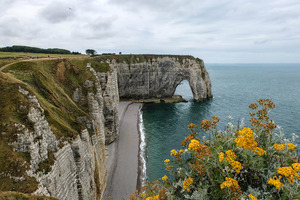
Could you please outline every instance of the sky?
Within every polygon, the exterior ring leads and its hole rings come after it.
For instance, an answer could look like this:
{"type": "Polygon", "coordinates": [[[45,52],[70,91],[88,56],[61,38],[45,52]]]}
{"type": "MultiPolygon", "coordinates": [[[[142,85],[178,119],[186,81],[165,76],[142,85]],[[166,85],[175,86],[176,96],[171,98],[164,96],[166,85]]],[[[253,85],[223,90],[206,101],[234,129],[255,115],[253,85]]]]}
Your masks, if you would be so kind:
{"type": "Polygon", "coordinates": [[[16,45],[23,45],[44,48],[61,48],[84,53],[86,49],[94,49],[100,53],[164,54],[192,55],[202,59],[208,63],[300,63],[300,0],[164,0],[0,0],[0,47],[16,45]]]}

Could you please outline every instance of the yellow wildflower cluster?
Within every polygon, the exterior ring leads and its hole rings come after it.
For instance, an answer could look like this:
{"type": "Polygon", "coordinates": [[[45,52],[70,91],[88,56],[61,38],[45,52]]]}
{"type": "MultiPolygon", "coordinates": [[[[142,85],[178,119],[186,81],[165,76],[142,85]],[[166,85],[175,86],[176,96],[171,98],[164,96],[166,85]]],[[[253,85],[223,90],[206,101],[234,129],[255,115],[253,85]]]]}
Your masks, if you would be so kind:
{"type": "Polygon", "coordinates": [[[190,190],[191,185],[193,182],[193,178],[190,177],[190,178],[185,179],[183,183],[183,189],[187,191],[188,193],[190,190]]]}
{"type": "Polygon", "coordinates": [[[210,130],[212,123],[212,121],[208,120],[203,120],[200,125],[201,129],[204,129],[204,131],[210,130]]]}
{"type": "Polygon", "coordinates": [[[181,155],[183,155],[181,154],[185,151],[182,149],[181,149],[177,151],[174,149],[170,151],[170,155],[176,157],[177,157],[181,155]]]}
{"type": "Polygon", "coordinates": [[[152,197],[149,197],[145,200],[159,200],[159,195],[156,195],[152,197]]]}
{"type": "Polygon", "coordinates": [[[189,123],[191,124],[188,124],[188,129],[192,131],[197,127],[197,125],[193,123],[189,123]]]}
{"type": "Polygon", "coordinates": [[[285,144],[274,144],[273,147],[275,149],[278,151],[279,151],[285,148],[285,144]]]}
{"type": "Polygon", "coordinates": [[[258,105],[255,103],[253,103],[249,105],[249,109],[250,108],[254,110],[258,108],[258,105]]]}
{"type": "Polygon", "coordinates": [[[266,154],[266,151],[261,148],[257,146],[258,144],[255,139],[254,137],[254,133],[253,132],[250,128],[247,127],[237,132],[236,136],[237,135],[238,137],[234,140],[236,143],[237,148],[242,148],[251,150],[260,156],[266,154]]]}
{"type": "MultiPolygon", "coordinates": [[[[238,174],[239,173],[242,167],[240,162],[239,161],[235,161],[236,157],[237,157],[234,152],[231,151],[233,150],[229,150],[225,152],[226,156],[226,159],[235,170],[238,174]]],[[[219,156],[219,162],[220,160],[220,154],[219,156]]]]}
{"type": "Polygon", "coordinates": [[[298,172],[299,170],[300,172],[300,163],[293,163],[292,166],[294,170],[298,172]]]}
{"type": "Polygon", "coordinates": [[[269,179],[268,182],[270,185],[274,185],[279,191],[280,187],[284,186],[282,185],[284,184],[279,181],[281,180],[276,177],[278,176],[274,176],[274,177],[269,179]]]}
{"type": "Polygon", "coordinates": [[[247,195],[252,199],[250,200],[257,200],[257,198],[251,194],[247,195]]]}
{"type": "Polygon", "coordinates": [[[220,188],[223,189],[226,187],[230,188],[231,187],[239,187],[238,182],[234,179],[227,177],[225,177],[225,181],[220,185],[220,188]]]}
{"type": "Polygon", "coordinates": [[[194,139],[192,139],[189,145],[188,150],[196,151],[200,149],[201,147],[201,145],[198,140],[194,139]]]}
{"type": "Polygon", "coordinates": [[[162,177],[162,180],[166,182],[168,181],[168,177],[166,175],[162,177]]]}
{"type": "Polygon", "coordinates": [[[257,147],[257,143],[254,137],[253,131],[249,128],[247,127],[243,129],[239,131],[238,131],[236,135],[238,136],[234,141],[236,142],[237,148],[252,149],[255,147],[257,147]]]}
{"type": "Polygon", "coordinates": [[[165,170],[170,170],[173,166],[169,164],[170,160],[171,159],[168,159],[164,160],[164,163],[166,167],[165,170]]]}
{"type": "Polygon", "coordinates": [[[266,151],[259,147],[255,147],[254,146],[253,151],[260,156],[264,155],[265,153],[266,155],[266,151]]]}
{"type": "Polygon", "coordinates": [[[300,179],[300,176],[298,175],[296,170],[295,170],[291,167],[281,167],[279,168],[278,168],[277,172],[282,175],[283,175],[288,179],[291,184],[294,184],[294,181],[295,177],[299,179],[300,179]]]}
{"type": "Polygon", "coordinates": [[[264,105],[268,107],[270,109],[276,108],[275,107],[275,105],[272,101],[272,99],[260,99],[256,101],[261,105],[264,105]]]}
{"type": "Polygon", "coordinates": [[[224,159],[224,153],[222,152],[220,152],[219,157],[219,162],[222,162],[224,159]]]}
{"type": "Polygon", "coordinates": [[[289,143],[287,144],[288,148],[288,149],[293,150],[295,149],[296,145],[293,144],[293,143],[289,143]]]}
{"type": "Polygon", "coordinates": [[[216,116],[212,116],[212,120],[213,118],[212,122],[211,120],[203,120],[200,125],[200,128],[203,129],[205,130],[203,131],[207,131],[211,129],[215,129],[216,128],[218,123],[220,119],[220,118],[216,116]]]}

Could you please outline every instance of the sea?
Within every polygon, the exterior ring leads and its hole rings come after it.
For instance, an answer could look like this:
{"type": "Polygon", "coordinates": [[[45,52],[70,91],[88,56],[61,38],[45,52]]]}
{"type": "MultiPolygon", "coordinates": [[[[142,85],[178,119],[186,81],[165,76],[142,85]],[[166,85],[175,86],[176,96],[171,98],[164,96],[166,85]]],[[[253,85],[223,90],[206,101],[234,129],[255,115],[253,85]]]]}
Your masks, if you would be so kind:
{"type": "MultiPolygon", "coordinates": [[[[248,126],[250,117],[248,113],[252,111],[248,106],[253,103],[262,98],[272,99],[275,104],[276,108],[270,112],[270,118],[274,120],[275,124],[281,126],[287,138],[291,139],[292,132],[300,136],[300,64],[295,64],[271,63],[269,64],[206,64],[206,68],[211,79],[213,98],[199,103],[193,101],[193,96],[188,81],[183,81],[176,89],[175,93],[183,96],[189,102],[183,103],[149,103],[144,105],[140,113],[140,129],[142,137],[141,144],[141,158],[144,166],[143,173],[143,179],[151,181],[162,178],[165,174],[164,160],[171,157],[169,152],[173,149],[180,149],[182,140],[190,133],[187,127],[188,123],[194,123],[199,126],[202,120],[206,119],[210,120],[213,115],[217,116],[221,119],[218,125],[218,130],[224,130],[231,117],[231,124],[238,125],[243,118],[248,126]]],[[[300,137],[294,142],[300,146],[300,137]]]]}

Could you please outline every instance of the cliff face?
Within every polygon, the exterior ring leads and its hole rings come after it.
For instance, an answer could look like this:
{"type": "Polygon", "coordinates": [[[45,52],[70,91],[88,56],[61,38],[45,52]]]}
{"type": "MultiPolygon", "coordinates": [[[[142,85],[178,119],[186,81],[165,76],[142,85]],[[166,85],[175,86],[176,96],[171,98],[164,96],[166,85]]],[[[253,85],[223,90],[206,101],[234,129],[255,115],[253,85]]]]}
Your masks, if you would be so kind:
{"type": "Polygon", "coordinates": [[[184,80],[190,81],[189,82],[195,101],[202,101],[212,97],[211,86],[211,82],[202,60],[193,58],[186,58],[180,59],[176,57],[163,56],[163,57],[152,58],[151,60],[145,60],[144,62],[128,63],[122,63],[112,62],[111,67],[117,70],[118,72],[119,92],[120,98],[131,99],[163,98],[169,98],[173,96],[177,86],[184,80]]]}
{"type": "Polygon", "coordinates": [[[104,72],[97,72],[93,67],[76,66],[67,61],[53,61],[43,66],[20,67],[16,65],[9,68],[14,76],[0,72],[0,79],[1,95],[5,96],[9,93],[15,102],[10,102],[5,99],[1,100],[2,105],[0,119],[0,151],[0,191],[15,191],[56,197],[63,200],[101,199],[106,185],[105,148],[105,142],[109,143],[116,138],[119,130],[118,123],[118,98],[116,73],[110,71],[104,72]],[[9,160],[10,155],[16,158],[9,160]],[[3,157],[3,152],[8,157],[3,157]]]}

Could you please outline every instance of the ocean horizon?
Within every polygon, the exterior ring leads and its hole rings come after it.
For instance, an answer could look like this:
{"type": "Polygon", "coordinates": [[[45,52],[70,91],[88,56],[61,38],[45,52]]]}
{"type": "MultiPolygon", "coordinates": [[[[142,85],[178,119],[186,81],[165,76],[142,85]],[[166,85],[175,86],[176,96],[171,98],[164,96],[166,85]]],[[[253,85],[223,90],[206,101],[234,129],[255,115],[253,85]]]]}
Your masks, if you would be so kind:
{"type": "MultiPolygon", "coordinates": [[[[274,120],[276,125],[282,127],[283,131],[286,135],[287,139],[291,139],[292,132],[299,135],[300,131],[299,123],[300,121],[300,63],[227,63],[223,64],[217,63],[207,63],[206,68],[209,73],[212,85],[213,98],[200,103],[193,101],[193,96],[188,81],[183,81],[177,88],[175,93],[183,96],[189,102],[183,103],[149,103],[144,105],[140,115],[141,120],[140,129],[144,139],[141,145],[145,171],[144,172],[144,178],[151,181],[161,178],[165,173],[163,160],[170,158],[170,151],[173,149],[180,149],[182,140],[190,133],[186,126],[190,123],[194,123],[199,126],[202,120],[206,119],[210,120],[213,115],[220,117],[220,121],[217,129],[224,130],[230,118],[233,125],[238,125],[243,118],[247,126],[251,126],[249,122],[251,109],[247,107],[252,103],[259,99],[264,98],[272,99],[276,106],[271,112],[269,116],[274,120]]],[[[295,142],[299,147],[300,141],[298,137],[295,142]]],[[[206,136],[197,128],[201,136],[206,136]]]]}

